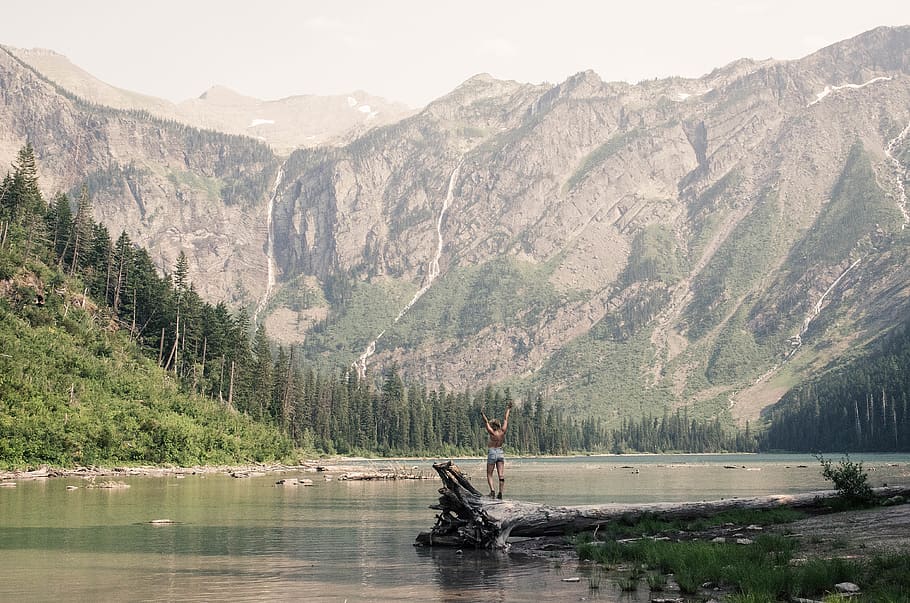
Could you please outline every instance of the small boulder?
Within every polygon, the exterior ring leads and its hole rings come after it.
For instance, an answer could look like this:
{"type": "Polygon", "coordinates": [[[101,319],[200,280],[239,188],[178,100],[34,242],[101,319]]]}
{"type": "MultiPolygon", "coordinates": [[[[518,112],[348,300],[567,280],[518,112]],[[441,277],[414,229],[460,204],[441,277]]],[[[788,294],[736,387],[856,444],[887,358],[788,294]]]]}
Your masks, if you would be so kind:
{"type": "Polygon", "coordinates": [[[838,593],[847,594],[855,594],[860,592],[860,587],[854,583],[848,582],[843,582],[835,585],[835,589],[838,593]]]}

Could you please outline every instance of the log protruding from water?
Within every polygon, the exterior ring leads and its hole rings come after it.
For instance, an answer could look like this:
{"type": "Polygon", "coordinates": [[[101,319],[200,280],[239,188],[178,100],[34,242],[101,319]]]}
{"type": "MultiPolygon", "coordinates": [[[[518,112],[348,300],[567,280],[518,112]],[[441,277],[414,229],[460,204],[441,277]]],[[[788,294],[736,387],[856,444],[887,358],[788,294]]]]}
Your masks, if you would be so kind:
{"type": "MultiPolygon", "coordinates": [[[[840,494],[835,490],[692,502],[661,502],[630,504],[609,503],[598,505],[570,506],[552,506],[536,503],[497,499],[485,496],[471,485],[469,480],[451,460],[433,464],[443,483],[438,504],[429,507],[438,510],[436,525],[428,532],[419,533],[415,544],[419,546],[444,546],[504,549],[510,536],[536,537],[551,536],[590,531],[615,521],[634,521],[648,515],[668,520],[708,517],[724,511],[743,509],[758,510],[779,508],[822,509],[825,501],[836,497],[840,494]]],[[[910,493],[909,487],[885,487],[872,489],[876,495],[883,498],[910,493]]]]}

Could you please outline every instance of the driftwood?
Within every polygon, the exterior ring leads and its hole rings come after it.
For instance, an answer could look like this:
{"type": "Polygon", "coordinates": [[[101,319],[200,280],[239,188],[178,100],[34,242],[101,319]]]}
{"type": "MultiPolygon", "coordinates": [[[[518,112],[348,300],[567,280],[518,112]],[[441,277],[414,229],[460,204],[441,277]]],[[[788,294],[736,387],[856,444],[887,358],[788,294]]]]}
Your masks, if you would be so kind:
{"type": "MultiPolygon", "coordinates": [[[[691,519],[710,516],[727,510],[746,509],[760,510],[784,507],[806,509],[821,509],[824,501],[838,496],[838,491],[834,490],[693,502],[663,502],[632,504],[611,504],[555,507],[537,503],[495,499],[484,495],[473,487],[467,478],[454,463],[449,461],[432,465],[443,481],[438,504],[430,507],[439,511],[436,525],[428,532],[419,533],[416,542],[417,546],[445,546],[506,549],[509,536],[524,537],[554,536],[593,530],[602,525],[617,521],[632,521],[647,515],[655,515],[663,519],[691,519]]],[[[897,486],[872,489],[880,497],[910,494],[910,487],[897,486]]]]}

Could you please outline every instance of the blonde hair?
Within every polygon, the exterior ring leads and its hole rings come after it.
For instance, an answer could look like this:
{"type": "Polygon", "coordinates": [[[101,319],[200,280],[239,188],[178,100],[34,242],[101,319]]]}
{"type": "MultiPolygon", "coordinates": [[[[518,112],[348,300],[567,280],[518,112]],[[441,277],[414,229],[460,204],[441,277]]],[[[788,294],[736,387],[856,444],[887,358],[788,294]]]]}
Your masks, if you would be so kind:
{"type": "Polygon", "coordinates": [[[498,419],[493,419],[490,423],[491,427],[495,430],[501,429],[501,425],[498,419]]]}

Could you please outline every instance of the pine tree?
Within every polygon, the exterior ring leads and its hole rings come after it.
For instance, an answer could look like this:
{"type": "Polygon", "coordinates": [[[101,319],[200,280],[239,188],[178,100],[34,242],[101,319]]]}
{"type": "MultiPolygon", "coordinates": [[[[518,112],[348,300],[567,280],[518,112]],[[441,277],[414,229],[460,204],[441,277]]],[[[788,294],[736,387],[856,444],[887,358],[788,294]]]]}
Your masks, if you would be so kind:
{"type": "Polygon", "coordinates": [[[12,196],[10,200],[12,207],[12,219],[23,224],[32,217],[43,214],[43,201],[38,182],[36,159],[30,141],[19,151],[14,167],[14,172],[12,184],[12,196]]]}
{"type": "Polygon", "coordinates": [[[16,227],[26,246],[26,257],[30,255],[35,243],[43,243],[46,237],[44,229],[46,208],[38,183],[36,160],[30,142],[19,151],[10,182],[4,181],[3,203],[4,211],[8,216],[7,223],[16,227]]]}
{"type": "Polygon", "coordinates": [[[131,302],[126,309],[129,313],[126,317],[130,326],[130,334],[135,337],[136,331],[136,310],[135,299],[123,294],[129,292],[125,287],[127,283],[130,266],[132,262],[132,244],[126,232],[122,231],[115,244],[112,254],[112,309],[115,315],[120,315],[121,305],[125,297],[131,302]]]}
{"type": "Polygon", "coordinates": [[[73,217],[69,199],[67,195],[61,192],[55,196],[46,217],[46,226],[55,261],[59,267],[66,264],[73,234],[73,217]]]}
{"type": "Polygon", "coordinates": [[[273,411],[272,405],[273,377],[273,364],[269,341],[264,324],[260,324],[256,331],[252,345],[254,358],[252,369],[252,390],[253,394],[252,407],[253,415],[260,419],[268,418],[273,411]]]}
{"type": "Polygon", "coordinates": [[[77,209],[74,221],[73,250],[72,259],[70,269],[70,274],[75,274],[78,269],[86,263],[86,259],[82,257],[90,245],[92,230],[93,219],[92,214],[93,211],[92,204],[87,185],[83,184],[78,202],[77,209]]]}

